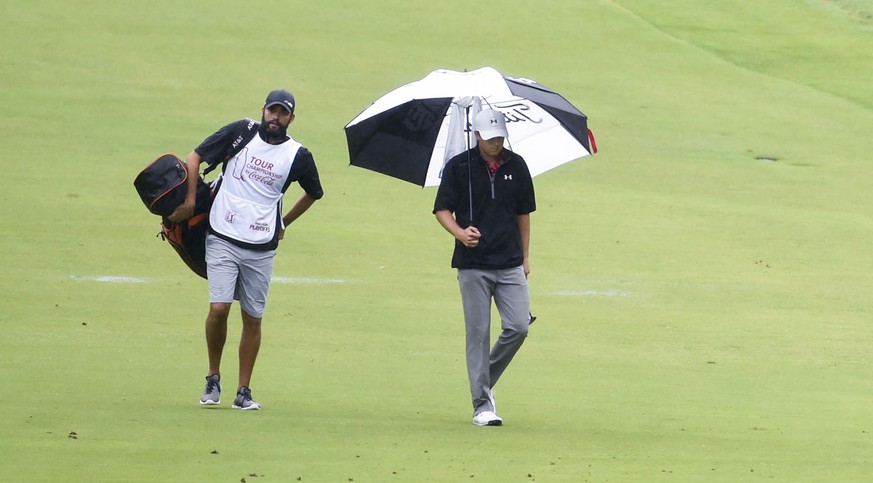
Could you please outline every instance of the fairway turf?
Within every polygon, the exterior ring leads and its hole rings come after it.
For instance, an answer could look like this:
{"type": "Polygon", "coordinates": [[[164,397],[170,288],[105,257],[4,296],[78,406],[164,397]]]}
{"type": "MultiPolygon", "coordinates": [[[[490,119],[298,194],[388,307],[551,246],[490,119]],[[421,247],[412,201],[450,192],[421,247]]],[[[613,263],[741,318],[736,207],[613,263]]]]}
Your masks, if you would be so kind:
{"type": "Polygon", "coordinates": [[[0,481],[451,482],[864,481],[871,473],[871,277],[873,229],[869,150],[873,115],[873,2],[866,0],[676,2],[504,2],[499,6],[465,2],[170,2],[35,1],[0,4],[0,17],[11,19],[0,32],[0,142],[3,259],[0,376],[5,397],[0,425],[0,481]],[[449,268],[452,241],[431,215],[434,192],[350,166],[342,127],[376,98],[437,68],[473,69],[486,65],[549,85],[588,114],[600,152],[536,177],[538,209],[532,216],[531,293],[536,322],[524,347],[496,389],[503,428],[473,427],[463,355],[463,326],[455,273],[449,268]],[[203,327],[208,302],[205,282],[189,272],[157,234],[160,222],[143,207],[131,182],[147,163],[167,151],[183,156],[215,129],[242,116],[257,117],[266,92],[279,86],[293,91],[299,104],[290,132],[315,154],[326,196],[290,229],[279,251],[252,388],[262,412],[230,410],[237,372],[238,308],[233,309],[223,367],[222,406],[204,409],[197,403],[207,369],[203,327]]]}

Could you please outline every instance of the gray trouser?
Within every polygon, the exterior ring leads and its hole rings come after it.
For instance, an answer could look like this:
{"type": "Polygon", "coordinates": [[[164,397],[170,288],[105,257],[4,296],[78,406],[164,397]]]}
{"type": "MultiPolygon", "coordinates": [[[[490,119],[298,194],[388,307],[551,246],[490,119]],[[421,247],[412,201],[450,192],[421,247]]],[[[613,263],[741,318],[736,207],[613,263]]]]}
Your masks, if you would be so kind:
{"type": "Polygon", "coordinates": [[[241,308],[252,317],[263,318],[274,264],[275,250],[263,251],[245,249],[232,244],[212,234],[208,234],[206,240],[206,254],[210,303],[230,303],[239,299],[241,308]]]}
{"type": "Polygon", "coordinates": [[[494,411],[494,407],[488,396],[489,391],[497,382],[523,343],[528,332],[530,319],[530,302],[527,282],[522,266],[516,268],[497,270],[458,269],[458,276],[466,327],[466,359],[474,414],[487,410],[494,411]],[[492,297],[500,314],[502,331],[494,346],[490,348],[491,306],[492,297]]]}

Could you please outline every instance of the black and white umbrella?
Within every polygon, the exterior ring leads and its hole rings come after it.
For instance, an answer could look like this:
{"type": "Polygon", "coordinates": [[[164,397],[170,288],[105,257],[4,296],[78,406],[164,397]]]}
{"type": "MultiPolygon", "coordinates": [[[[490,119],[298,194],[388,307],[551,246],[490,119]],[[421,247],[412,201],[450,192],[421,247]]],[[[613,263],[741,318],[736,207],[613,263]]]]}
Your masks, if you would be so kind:
{"type": "Polygon", "coordinates": [[[504,114],[508,130],[507,147],[524,158],[533,177],[568,162],[597,152],[594,138],[587,126],[587,117],[561,95],[530,79],[504,76],[493,68],[486,67],[471,71],[436,70],[420,80],[402,86],[382,96],[345,126],[351,165],[372,170],[422,186],[439,186],[442,168],[451,157],[467,149],[475,143],[469,121],[482,108],[496,109],[504,114]]]}

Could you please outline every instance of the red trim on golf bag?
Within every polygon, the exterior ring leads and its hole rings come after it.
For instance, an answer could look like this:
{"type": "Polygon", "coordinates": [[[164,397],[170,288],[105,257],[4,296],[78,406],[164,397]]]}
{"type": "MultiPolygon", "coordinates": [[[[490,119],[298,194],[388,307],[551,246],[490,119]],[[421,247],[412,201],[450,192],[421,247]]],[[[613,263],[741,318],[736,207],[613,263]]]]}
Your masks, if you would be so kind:
{"type": "Polygon", "coordinates": [[[588,136],[591,148],[591,154],[593,154],[597,153],[597,149],[595,139],[593,133],[590,128],[589,130],[588,128],[588,136]]]}
{"type": "Polygon", "coordinates": [[[191,218],[180,223],[172,223],[166,217],[162,217],[161,231],[159,235],[171,245],[185,264],[195,273],[202,278],[207,278],[207,269],[205,243],[206,237],[209,227],[209,213],[214,197],[214,193],[211,187],[202,179],[198,178],[194,212],[191,218]]]}
{"type": "Polygon", "coordinates": [[[160,236],[171,245],[183,261],[194,273],[203,278],[207,279],[207,267],[205,259],[205,236],[208,229],[209,216],[208,212],[198,214],[181,223],[173,223],[163,217],[160,236]]]}

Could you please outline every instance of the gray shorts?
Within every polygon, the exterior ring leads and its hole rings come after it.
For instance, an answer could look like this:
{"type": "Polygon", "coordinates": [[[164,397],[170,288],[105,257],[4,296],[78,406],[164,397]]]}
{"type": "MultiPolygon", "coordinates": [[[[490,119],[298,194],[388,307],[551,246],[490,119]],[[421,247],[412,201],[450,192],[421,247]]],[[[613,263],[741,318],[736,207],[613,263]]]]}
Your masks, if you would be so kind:
{"type": "Polygon", "coordinates": [[[252,317],[263,318],[273,269],[275,250],[261,251],[247,249],[236,246],[212,234],[208,234],[206,240],[206,256],[210,303],[231,303],[235,300],[239,300],[242,309],[252,317]]]}

